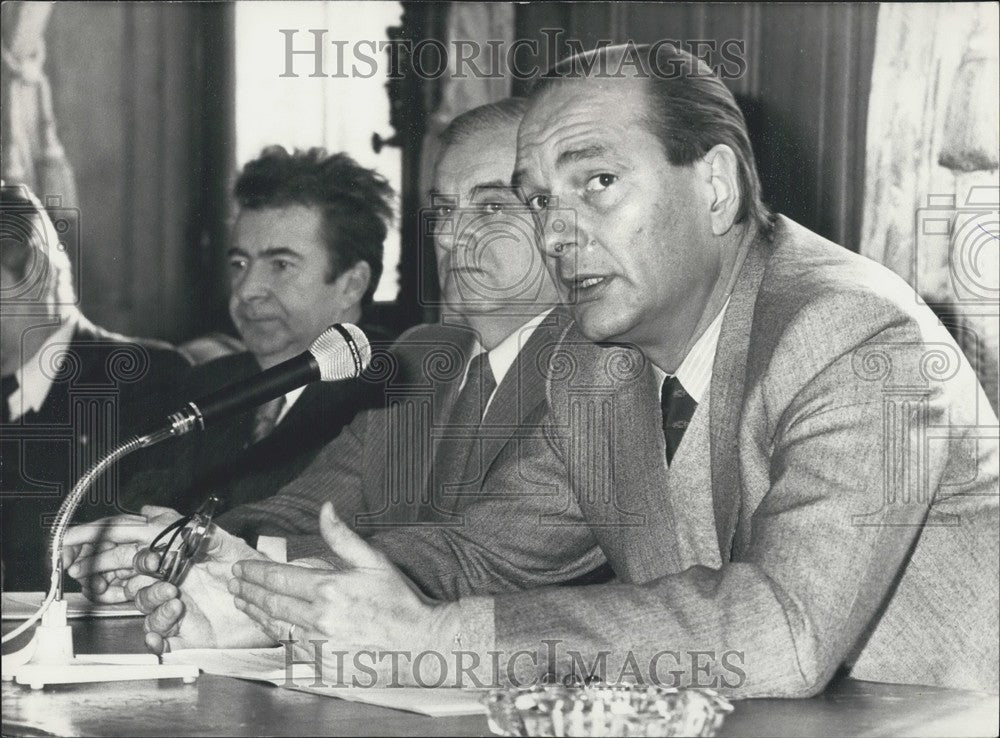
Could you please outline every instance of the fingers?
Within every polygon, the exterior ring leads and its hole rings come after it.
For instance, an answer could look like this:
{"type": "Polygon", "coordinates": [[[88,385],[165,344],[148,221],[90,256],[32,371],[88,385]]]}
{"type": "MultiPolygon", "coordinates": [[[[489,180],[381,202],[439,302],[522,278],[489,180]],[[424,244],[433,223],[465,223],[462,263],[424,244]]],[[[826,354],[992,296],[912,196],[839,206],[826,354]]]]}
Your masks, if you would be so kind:
{"type": "Polygon", "coordinates": [[[245,580],[231,579],[228,586],[229,592],[235,596],[238,608],[241,600],[262,610],[267,617],[301,625],[309,622],[310,617],[311,605],[309,601],[287,595],[283,592],[277,592],[245,580]]]}
{"type": "Polygon", "coordinates": [[[155,581],[151,584],[136,591],[134,596],[136,608],[147,615],[152,613],[161,606],[173,600],[179,601],[179,591],[176,586],[163,581],[155,581]]]}
{"type": "Polygon", "coordinates": [[[143,505],[140,510],[140,514],[149,519],[156,517],[165,516],[176,518],[182,517],[177,511],[171,508],[151,505],[143,505]]]}
{"type": "Polygon", "coordinates": [[[126,579],[122,588],[126,601],[134,601],[140,592],[152,587],[160,581],[156,578],[137,574],[126,579]]]}
{"type": "Polygon", "coordinates": [[[148,650],[157,655],[161,655],[169,650],[167,643],[163,637],[154,632],[147,632],[144,637],[145,644],[148,650]]]}
{"type": "Polygon", "coordinates": [[[151,551],[147,548],[142,548],[136,551],[131,563],[131,567],[136,573],[145,575],[154,576],[158,576],[160,562],[163,554],[151,551]]]}
{"type": "Polygon", "coordinates": [[[133,543],[116,545],[94,553],[90,556],[79,558],[70,566],[67,572],[73,579],[82,580],[100,574],[122,570],[132,570],[134,558],[136,554],[136,547],[133,543]]]}
{"type": "Polygon", "coordinates": [[[184,614],[184,605],[180,599],[172,599],[165,602],[147,615],[144,621],[144,628],[147,633],[155,633],[165,639],[177,636],[180,629],[180,624],[184,614]]]}
{"type": "Polygon", "coordinates": [[[383,555],[370,546],[336,516],[331,503],[327,502],[322,507],[320,513],[320,531],[323,538],[332,551],[350,565],[359,568],[385,568],[389,565],[383,555]]]}
{"type": "Polygon", "coordinates": [[[287,564],[279,564],[266,559],[261,560],[241,561],[233,566],[232,572],[235,577],[265,590],[278,593],[304,601],[311,601],[315,596],[317,587],[323,579],[324,574],[330,574],[329,570],[320,570],[287,564]]]}
{"type": "Polygon", "coordinates": [[[158,530],[153,531],[146,518],[142,516],[125,514],[71,527],[65,533],[64,546],[74,547],[106,541],[117,543],[147,542],[155,536],[158,530]]]}
{"type": "Polygon", "coordinates": [[[246,614],[258,624],[263,632],[269,636],[272,640],[277,641],[287,640],[289,636],[290,624],[286,621],[274,619],[261,609],[252,603],[237,597],[234,601],[237,608],[246,614]]]}

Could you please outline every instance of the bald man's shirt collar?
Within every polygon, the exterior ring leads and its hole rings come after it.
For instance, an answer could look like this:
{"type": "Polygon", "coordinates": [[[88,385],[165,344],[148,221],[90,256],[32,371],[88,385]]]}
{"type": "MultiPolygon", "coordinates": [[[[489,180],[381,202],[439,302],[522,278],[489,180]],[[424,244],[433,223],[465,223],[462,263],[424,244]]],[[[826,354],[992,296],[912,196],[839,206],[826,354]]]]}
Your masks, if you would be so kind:
{"type": "MultiPolygon", "coordinates": [[[[533,318],[509,335],[497,346],[488,353],[488,359],[497,387],[502,383],[505,376],[515,362],[519,353],[529,340],[537,328],[553,310],[549,309],[533,318]]],[[[484,351],[482,345],[476,342],[471,357],[473,358],[484,351]]],[[[488,410],[496,391],[495,389],[486,405],[484,412],[488,410]]],[[[459,390],[464,387],[468,372],[468,364],[465,370],[465,376],[459,390]]]]}
{"type": "Polygon", "coordinates": [[[38,412],[43,405],[51,389],[54,377],[58,375],[66,359],[66,354],[78,324],[78,315],[75,314],[62,318],[62,325],[47,338],[37,352],[14,373],[19,387],[8,398],[11,422],[16,421],[30,412],[38,412]],[[63,350],[55,350],[55,363],[46,362],[44,371],[42,367],[42,359],[57,346],[61,346],[63,350]]]}

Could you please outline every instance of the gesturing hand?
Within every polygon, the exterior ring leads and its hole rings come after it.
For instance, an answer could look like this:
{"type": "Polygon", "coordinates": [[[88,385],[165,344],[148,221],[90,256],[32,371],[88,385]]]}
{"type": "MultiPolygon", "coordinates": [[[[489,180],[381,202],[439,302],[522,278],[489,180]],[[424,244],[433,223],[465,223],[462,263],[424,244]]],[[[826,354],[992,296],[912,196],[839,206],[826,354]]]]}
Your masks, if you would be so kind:
{"type": "Polygon", "coordinates": [[[329,501],[320,512],[320,529],[327,546],[348,565],[345,570],[319,569],[261,561],[241,561],[233,567],[234,578],[229,585],[237,607],[256,621],[262,630],[276,640],[287,639],[292,625],[297,646],[309,651],[309,640],[328,639],[337,650],[355,651],[365,649],[380,651],[398,650],[450,652],[459,628],[457,610],[454,603],[432,603],[422,596],[382,553],[372,548],[335,516],[329,501]]]}

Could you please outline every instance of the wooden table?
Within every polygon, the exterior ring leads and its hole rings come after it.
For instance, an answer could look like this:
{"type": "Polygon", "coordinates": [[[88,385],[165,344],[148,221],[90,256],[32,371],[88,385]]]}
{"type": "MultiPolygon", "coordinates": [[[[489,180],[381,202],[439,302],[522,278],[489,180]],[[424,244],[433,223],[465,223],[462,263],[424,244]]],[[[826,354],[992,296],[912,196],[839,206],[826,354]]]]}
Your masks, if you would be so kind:
{"type": "MultiPolygon", "coordinates": [[[[202,674],[194,685],[183,685],[179,681],[116,683],[48,687],[36,693],[24,686],[5,682],[2,693],[2,735],[104,736],[263,735],[300,736],[335,735],[490,735],[485,717],[433,718],[292,691],[264,684],[202,674]]],[[[725,736],[920,736],[997,735],[1000,701],[996,695],[921,687],[881,684],[845,679],[829,687],[823,695],[807,700],[750,700],[738,702],[719,734],[725,736]]],[[[141,652],[141,621],[137,619],[73,621],[78,652],[141,652]]]]}

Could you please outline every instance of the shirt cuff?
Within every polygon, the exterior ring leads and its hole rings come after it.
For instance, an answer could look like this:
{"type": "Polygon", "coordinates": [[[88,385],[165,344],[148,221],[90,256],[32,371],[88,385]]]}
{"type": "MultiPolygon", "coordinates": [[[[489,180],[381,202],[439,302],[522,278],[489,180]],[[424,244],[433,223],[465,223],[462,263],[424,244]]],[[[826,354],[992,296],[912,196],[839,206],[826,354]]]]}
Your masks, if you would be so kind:
{"type": "Polygon", "coordinates": [[[459,636],[461,644],[461,650],[474,652],[483,655],[495,649],[494,597],[470,596],[459,599],[461,627],[459,636]]]}
{"type": "Polygon", "coordinates": [[[257,540],[256,550],[276,562],[283,563],[287,563],[287,541],[284,537],[260,535],[257,540]]]}

